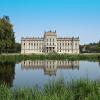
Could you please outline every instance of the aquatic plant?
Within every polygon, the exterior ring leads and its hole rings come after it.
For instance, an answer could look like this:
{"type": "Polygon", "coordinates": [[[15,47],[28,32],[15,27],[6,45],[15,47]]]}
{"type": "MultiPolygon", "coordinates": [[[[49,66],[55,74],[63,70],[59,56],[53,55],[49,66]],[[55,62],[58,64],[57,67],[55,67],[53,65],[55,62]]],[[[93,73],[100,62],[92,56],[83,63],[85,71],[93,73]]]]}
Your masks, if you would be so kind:
{"type": "Polygon", "coordinates": [[[83,79],[77,80],[73,80],[69,82],[66,82],[62,79],[58,79],[60,80],[50,82],[49,84],[44,85],[44,88],[42,89],[37,88],[39,87],[25,88],[20,88],[12,89],[8,87],[5,85],[1,85],[0,88],[0,96],[1,100],[100,100],[100,81],[93,81],[86,79],[87,80],[83,79]]]}
{"type": "Polygon", "coordinates": [[[7,61],[11,61],[12,63],[12,61],[19,62],[23,60],[46,60],[44,59],[53,60],[67,60],[65,59],[70,60],[81,60],[96,61],[100,61],[100,54],[38,54],[40,55],[36,54],[27,55],[23,55],[19,54],[21,55],[0,55],[0,61],[4,61],[3,62],[7,61]]]}

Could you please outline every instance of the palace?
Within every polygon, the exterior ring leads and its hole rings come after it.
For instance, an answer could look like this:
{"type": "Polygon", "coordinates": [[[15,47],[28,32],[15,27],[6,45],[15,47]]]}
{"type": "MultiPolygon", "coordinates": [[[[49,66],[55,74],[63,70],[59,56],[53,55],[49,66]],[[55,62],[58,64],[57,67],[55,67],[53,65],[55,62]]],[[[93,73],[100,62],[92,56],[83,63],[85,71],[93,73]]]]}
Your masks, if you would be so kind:
{"type": "Polygon", "coordinates": [[[62,38],[63,37],[57,37],[57,34],[55,30],[55,32],[49,31],[48,32],[44,32],[44,37],[40,38],[39,37],[27,38],[28,37],[24,38],[22,36],[21,41],[21,54],[33,54],[31,53],[42,54],[55,52],[58,53],[79,53],[79,37],[75,38],[74,37],[70,38],[66,37],[62,38]]]}

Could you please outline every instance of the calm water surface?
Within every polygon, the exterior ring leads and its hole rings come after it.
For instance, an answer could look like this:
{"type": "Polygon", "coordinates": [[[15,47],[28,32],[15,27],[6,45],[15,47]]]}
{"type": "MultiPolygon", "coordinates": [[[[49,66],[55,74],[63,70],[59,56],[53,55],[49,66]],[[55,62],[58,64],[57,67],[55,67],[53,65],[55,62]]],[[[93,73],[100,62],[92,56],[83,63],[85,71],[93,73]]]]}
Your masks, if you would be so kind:
{"type": "Polygon", "coordinates": [[[58,79],[63,77],[66,81],[70,81],[70,80],[74,79],[74,80],[82,78],[86,78],[94,80],[100,80],[100,62],[95,62],[81,61],[77,61],[57,60],[37,60],[33,61],[27,60],[28,61],[23,61],[19,63],[9,62],[11,63],[5,62],[0,62],[0,84],[5,83],[9,84],[12,87],[30,87],[34,85],[37,85],[41,87],[46,83],[50,82],[50,81],[58,79]]]}

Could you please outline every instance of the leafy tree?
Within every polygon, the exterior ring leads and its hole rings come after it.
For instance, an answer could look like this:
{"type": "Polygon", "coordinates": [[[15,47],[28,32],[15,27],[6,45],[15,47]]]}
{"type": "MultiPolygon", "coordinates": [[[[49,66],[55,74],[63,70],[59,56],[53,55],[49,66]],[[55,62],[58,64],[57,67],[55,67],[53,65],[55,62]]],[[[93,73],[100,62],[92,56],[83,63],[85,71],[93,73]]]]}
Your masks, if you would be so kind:
{"type": "Polygon", "coordinates": [[[16,43],[15,46],[15,52],[18,53],[21,51],[21,44],[20,43],[16,43]]]}
{"type": "Polygon", "coordinates": [[[100,53],[100,41],[97,43],[92,43],[85,45],[80,45],[80,52],[83,53],[100,53]],[[85,51],[84,49],[85,47],[85,51]]]}
{"type": "Polygon", "coordinates": [[[4,16],[3,18],[0,18],[0,53],[3,53],[1,52],[5,53],[10,52],[14,52],[15,44],[15,39],[14,35],[13,26],[10,22],[10,20],[8,16],[4,16]]]}

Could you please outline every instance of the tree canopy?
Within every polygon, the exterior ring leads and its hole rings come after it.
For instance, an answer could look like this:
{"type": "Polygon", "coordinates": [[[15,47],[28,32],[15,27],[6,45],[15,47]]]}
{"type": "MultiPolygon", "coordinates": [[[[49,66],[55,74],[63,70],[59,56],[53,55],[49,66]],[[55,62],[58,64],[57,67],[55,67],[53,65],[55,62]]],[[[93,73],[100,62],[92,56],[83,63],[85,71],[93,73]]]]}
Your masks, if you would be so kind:
{"type": "Polygon", "coordinates": [[[0,18],[0,53],[14,52],[15,44],[15,38],[13,29],[13,25],[12,25],[8,16],[2,16],[4,17],[0,18]]]}
{"type": "Polygon", "coordinates": [[[85,53],[100,53],[100,41],[97,43],[92,43],[84,45],[80,45],[80,52],[85,53]]]}

